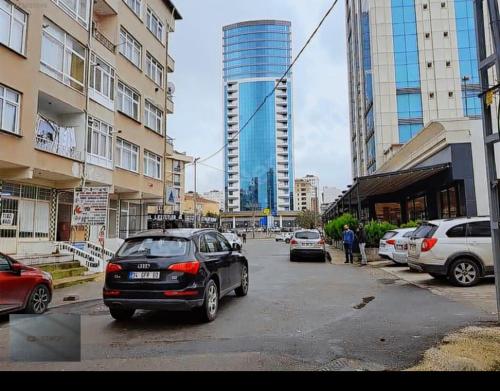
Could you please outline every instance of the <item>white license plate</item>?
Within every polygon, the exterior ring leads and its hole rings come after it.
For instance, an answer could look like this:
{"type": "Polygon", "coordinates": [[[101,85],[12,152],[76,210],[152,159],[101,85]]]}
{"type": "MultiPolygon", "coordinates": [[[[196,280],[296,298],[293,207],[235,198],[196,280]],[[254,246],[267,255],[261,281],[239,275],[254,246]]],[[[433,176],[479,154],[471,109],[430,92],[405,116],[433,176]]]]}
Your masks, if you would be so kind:
{"type": "Polygon", "coordinates": [[[396,250],[400,251],[404,251],[404,245],[396,245],[395,248],[396,250]]]}
{"type": "Polygon", "coordinates": [[[159,279],[160,277],[160,272],[130,272],[129,275],[129,279],[135,279],[150,280],[159,279]]]}

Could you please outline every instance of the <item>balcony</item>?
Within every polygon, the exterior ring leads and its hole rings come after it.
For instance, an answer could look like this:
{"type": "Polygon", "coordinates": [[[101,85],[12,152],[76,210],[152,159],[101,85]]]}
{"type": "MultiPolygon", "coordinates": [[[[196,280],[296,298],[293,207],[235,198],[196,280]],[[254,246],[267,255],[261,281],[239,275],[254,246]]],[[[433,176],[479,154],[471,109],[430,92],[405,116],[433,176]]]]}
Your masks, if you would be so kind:
{"type": "Polygon", "coordinates": [[[38,113],[36,125],[35,140],[35,148],[39,150],[71,159],[81,161],[83,156],[86,128],[84,112],[43,92],[39,92],[38,97],[38,113]]]}
{"type": "Polygon", "coordinates": [[[99,42],[107,49],[111,52],[114,53],[116,52],[116,45],[111,41],[102,33],[98,30],[94,23],[92,29],[92,34],[95,39],[99,42]]]}
{"type": "Polygon", "coordinates": [[[169,73],[173,73],[175,70],[175,61],[171,56],[167,54],[167,70],[169,73]]]}
{"type": "Polygon", "coordinates": [[[229,168],[230,167],[234,167],[238,166],[239,163],[238,160],[231,161],[231,159],[228,163],[229,168]]]}
{"type": "Polygon", "coordinates": [[[119,7],[118,3],[116,3],[120,0],[94,0],[93,11],[96,15],[103,17],[110,16],[115,16],[117,15],[117,11],[119,7]]]}
{"type": "Polygon", "coordinates": [[[171,96],[167,96],[166,105],[166,110],[168,114],[173,114],[174,112],[174,103],[171,96]]]}

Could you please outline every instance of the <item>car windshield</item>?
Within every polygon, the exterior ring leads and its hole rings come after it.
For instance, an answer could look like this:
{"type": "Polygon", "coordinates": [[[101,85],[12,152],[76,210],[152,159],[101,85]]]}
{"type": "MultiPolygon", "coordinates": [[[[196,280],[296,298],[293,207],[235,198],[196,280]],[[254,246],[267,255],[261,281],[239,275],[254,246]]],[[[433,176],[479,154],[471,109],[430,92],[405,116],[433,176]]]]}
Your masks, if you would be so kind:
{"type": "Polygon", "coordinates": [[[432,236],[436,231],[438,227],[439,226],[437,226],[433,224],[423,224],[412,233],[411,237],[418,239],[428,238],[432,236]]]}
{"type": "Polygon", "coordinates": [[[137,238],[126,241],[117,252],[117,256],[122,257],[135,256],[158,257],[172,257],[186,255],[187,253],[189,240],[182,238],[168,238],[164,237],[156,238],[149,238],[137,238]]]}
{"type": "Polygon", "coordinates": [[[320,238],[320,234],[317,232],[303,231],[305,232],[298,232],[294,235],[298,239],[306,239],[311,240],[318,239],[320,238]]]}

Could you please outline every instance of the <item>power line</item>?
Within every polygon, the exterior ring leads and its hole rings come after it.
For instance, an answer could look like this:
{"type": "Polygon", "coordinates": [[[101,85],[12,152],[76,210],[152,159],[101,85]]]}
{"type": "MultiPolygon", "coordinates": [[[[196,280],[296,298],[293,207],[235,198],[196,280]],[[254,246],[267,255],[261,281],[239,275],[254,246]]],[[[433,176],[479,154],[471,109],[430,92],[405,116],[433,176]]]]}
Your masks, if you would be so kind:
{"type": "Polygon", "coordinates": [[[231,141],[235,140],[238,135],[244,130],[266,103],[269,98],[273,96],[274,93],[278,88],[280,84],[286,77],[290,72],[293,67],[319,30],[327,18],[333,10],[337,4],[339,0],[335,0],[332,5],[325,14],[298,54],[282,76],[276,84],[272,91],[268,94],[250,117],[235,135],[234,135],[220,148],[217,151],[205,158],[200,160],[199,163],[203,163],[211,159],[217,155],[225,149],[231,141]]]}

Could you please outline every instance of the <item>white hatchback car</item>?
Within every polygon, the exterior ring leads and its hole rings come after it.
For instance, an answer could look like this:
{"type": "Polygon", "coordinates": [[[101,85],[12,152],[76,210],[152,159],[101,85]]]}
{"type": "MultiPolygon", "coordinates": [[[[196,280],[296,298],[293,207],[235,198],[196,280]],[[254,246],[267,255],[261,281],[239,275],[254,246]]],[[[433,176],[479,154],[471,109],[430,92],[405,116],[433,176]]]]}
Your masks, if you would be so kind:
{"type": "Polygon", "coordinates": [[[379,243],[379,257],[390,260],[397,263],[406,263],[406,259],[400,253],[404,251],[404,242],[410,238],[404,236],[412,232],[416,229],[414,228],[403,229],[396,229],[388,231],[386,233],[382,238],[379,243]],[[403,246],[402,248],[396,248],[396,245],[403,246]],[[395,252],[397,254],[395,257],[395,252]]]}
{"type": "Polygon", "coordinates": [[[493,275],[494,271],[490,221],[489,217],[476,217],[472,218],[461,218],[429,221],[421,225],[414,233],[410,239],[408,254],[408,265],[411,269],[430,274],[433,278],[447,279],[456,286],[468,287],[477,284],[482,277],[493,275]]]}

